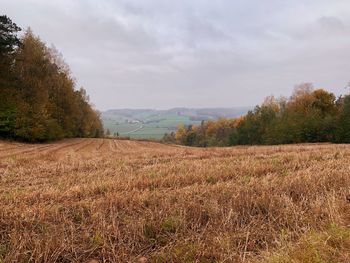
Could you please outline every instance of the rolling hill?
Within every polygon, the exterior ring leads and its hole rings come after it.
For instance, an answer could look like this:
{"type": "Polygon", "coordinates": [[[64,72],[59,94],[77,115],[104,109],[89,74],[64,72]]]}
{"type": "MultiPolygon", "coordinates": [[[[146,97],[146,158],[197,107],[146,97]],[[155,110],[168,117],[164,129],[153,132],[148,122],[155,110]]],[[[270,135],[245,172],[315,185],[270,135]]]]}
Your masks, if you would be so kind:
{"type": "Polygon", "coordinates": [[[165,133],[176,132],[176,127],[180,124],[190,125],[191,124],[200,124],[202,120],[217,119],[221,117],[230,118],[238,117],[247,113],[253,107],[236,107],[234,108],[175,108],[167,110],[141,109],[116,109],[103,112],[101,116],[105,129],[109,129],[112,135],[117,132],[120,136],[128,136],[132,138],[155,139],[161,139],[165,133]]]}

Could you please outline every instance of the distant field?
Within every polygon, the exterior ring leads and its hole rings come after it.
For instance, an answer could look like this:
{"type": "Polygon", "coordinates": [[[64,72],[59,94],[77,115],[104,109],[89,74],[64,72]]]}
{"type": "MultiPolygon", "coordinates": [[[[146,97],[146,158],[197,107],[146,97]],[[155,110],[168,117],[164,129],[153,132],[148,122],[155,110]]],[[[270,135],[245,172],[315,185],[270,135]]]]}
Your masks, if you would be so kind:
{"type": "Polygon", "coordinates": [[[136,129],[141,126],[139,125],[141,124],[130,124],[126,123],[116,124],[116,122],[114,121],[106,121],[108,120],[104,121],[104,127],[107,131],[108,128],[112,134],[117,132],[121,134],[127,133],[136,129]]]}
{"type": "Polygon", "coordinates": [[[237,117],[247,112],[250,107],[240,107],[242,108],[214,109],[196,109],[178,108],[167,110],[127,110],[129,109],[121,110],[111,110],[102,113],[102,118],[105,129],[109,129],[112,135],[117,132],[121,136],[128,136],[131,138],[161,139],[165,133],[175,132],[178,125],[182,124],[187,125],[200,124],[202,120],[215,119],[219,118],[220,116],[227,117],[237,117]],[[134,132],[133,131],[139,127],[141,128],[134,132]],[[131,123],[133,122],[139,122],[137,123],[131,123]]]}
{"type": "Polygon", "coordinates": [[[272,263],[303,262],[350,262],[350,204],[347,196],[350,190],[350,146],[329,144],[219,148],[193,148],[149,142],[105,139],[72,139],[48,144],[25,144],[0,141],[0,262],[191,262],[268,262],[272,263]]]}
{"type": "Polygon", "coordinates": [[[160,139],[167,133],[175,132],[178,125],[183,124],[200,124],[200,121],[190,121],[188,116],[167,116],[164,118],[162,117],[149,119],[145,119],[144,123],[134,124],[128,123],[109,120],[104,120],[104,125],[105,129],[109,129],[112,135],[115,133],[119,133],[120,136],[128,136],[131,138],[139,138],[160,139]],[[135,132],[130,132],[141,126],[143,127],[135,132]]]}

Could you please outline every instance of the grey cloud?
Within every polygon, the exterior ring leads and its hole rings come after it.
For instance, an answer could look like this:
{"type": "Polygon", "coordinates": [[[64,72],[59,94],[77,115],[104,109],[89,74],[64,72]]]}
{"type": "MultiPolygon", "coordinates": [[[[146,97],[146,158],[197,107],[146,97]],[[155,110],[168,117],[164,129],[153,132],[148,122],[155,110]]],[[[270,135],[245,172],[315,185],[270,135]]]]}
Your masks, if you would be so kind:
{"type": "Polygon", "coordinates": [[[261,102],[265,96],[272,94],[279,95],[289,95],[295,84],[306,81],[331,90],[337,94],[344,92],[343,87],[349,79],[350,55],[348,48],[350,41],[350,2],[346,0],[292,0],[281,1],[277,0],[237,0],[233,1],[189,0],[168,1],[160,0],[103,0],[59,0],[48,1],[40,0],[0,0],[0,5],[3,11],[22,27],[30,26],[48,44],[53,43],[63,54],[79,84],[87,89],[94,104],[100,109],[127,107],[137,107],[166,108],[175,106],[204,107],[251,105],[261,102]]]}

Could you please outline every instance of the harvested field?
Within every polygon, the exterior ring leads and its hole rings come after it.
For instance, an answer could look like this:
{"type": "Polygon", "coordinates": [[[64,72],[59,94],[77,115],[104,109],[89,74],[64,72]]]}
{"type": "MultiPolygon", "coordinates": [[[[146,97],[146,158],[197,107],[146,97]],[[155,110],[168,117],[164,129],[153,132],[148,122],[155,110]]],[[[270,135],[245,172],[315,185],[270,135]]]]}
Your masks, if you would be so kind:
{"type": "Polygon", "coordinates": [[[105,139],[70,139],[54,143],[33,145],[0,141],[0,262],[350,262],[350,196],[350,146],[326,144],[221,148],[193,148],[149,142],[105,139]]]}

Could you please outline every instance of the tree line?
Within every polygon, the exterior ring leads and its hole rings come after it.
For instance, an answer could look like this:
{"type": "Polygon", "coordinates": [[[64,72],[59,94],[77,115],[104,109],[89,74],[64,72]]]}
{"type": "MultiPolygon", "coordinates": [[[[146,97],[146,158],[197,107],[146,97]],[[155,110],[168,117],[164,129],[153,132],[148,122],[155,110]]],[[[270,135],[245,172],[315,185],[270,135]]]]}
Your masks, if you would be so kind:
{"type": "Polygon", "coordinates": [[[176,133],[168,134],[164,135],[164,141],[179,143],[184,145],[205,147],[210,146],[256,145],[271,144],[309,143],[320,142],[350,143],[350,95],[341,96],[337,98],[334,94],[323,89],[314,89],[312,84],[306,83],[296,87],[293,94],[288,98],[281,98],[277,99],[272,96],[266,98],[263,103],[247,113],[246,115],[235,119],[228,119],[222,118],[215,121],[214,120],[202,121],[201,125],[178,126],[176,133]]]}
{"type": "Polygon", "coordinates": [[[38,142],[70,137],[99,137],[103,135],[103,128],[99,114],[90,104],[88,96],[83,88],[77,89],[75,81],[71,74],[68,66],[64,61],[61,54],[54,48],[48,48],[29,28],[20,38],[18,34],[21,30],[8,16],[0,16],[0,137],[33,142],[38,142]]]}

